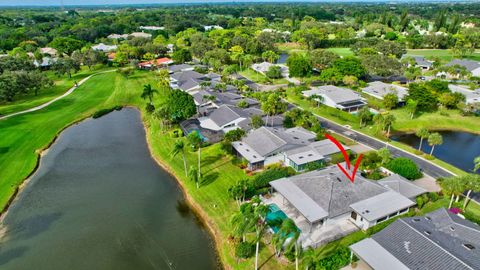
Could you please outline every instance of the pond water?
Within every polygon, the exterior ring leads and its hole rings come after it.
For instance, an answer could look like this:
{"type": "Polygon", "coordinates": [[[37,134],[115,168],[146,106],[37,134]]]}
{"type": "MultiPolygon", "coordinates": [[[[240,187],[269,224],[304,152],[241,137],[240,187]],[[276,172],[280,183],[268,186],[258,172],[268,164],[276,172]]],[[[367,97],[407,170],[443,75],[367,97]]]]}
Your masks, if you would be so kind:
{"type": "Polygon", "coordinates": [[[280,56],[278,60],[277,59],[277,64],[285,64],[288,57],[288,54],[286,53],[282,53],[278,56],[280,56]]]}
{"type": "MultiPolygon", "coordinates": [[[[473,161],[475,157],[480,156],[480,135],[465,132],[455,131],[439,131],[443,138],[443,144],[435,146],[433,155],[438,158],[457,167],[466,171],[472,171],[474,166],[473,161]]],[[[420,140],[415,134],[401,134],[392,136],[393,140],[399,141],[418,149],[420,140]]],[[[422,150],[427,153],[430,153],[431,149],[426,139],[422,145],[422,150]]]]}
{"type": "Polygon", "coordinates": [[[0,250],[0,269],[116,269],[218,269],[219,265],[212,240],[195,215],[191,212],[175,179],[156,164],[149,154],[139,112],[133,109],[123,109],[100,118],[86,120],[65,130],[41,160],[40,166],[12,206],[2,223],[0,250]]]}

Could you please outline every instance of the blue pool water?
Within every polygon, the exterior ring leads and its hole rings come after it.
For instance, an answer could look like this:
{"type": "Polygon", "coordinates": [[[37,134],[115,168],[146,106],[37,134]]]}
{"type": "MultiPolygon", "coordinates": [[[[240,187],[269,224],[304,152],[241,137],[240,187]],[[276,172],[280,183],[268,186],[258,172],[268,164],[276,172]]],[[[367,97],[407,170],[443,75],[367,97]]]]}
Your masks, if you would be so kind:
{"type": "MultiPolygon", "coordinates": [[[[277,233],[280,227],[283,220],[287,219],[287,215],[275,204],[270,204],[269,206],[269,210],[266,216],[266,221],[267,223],[275,233],[277,233]]],[[[298,231],[301,231],[298,229],[297,227],[298,231]]]]}
{"type": "Polygon", "coordinates": [[[188,134],[192,133],[193,131],[197,131],[199,135],[203,142],[206,142],[208,139],[205,137],[203,135],[199,129],[192,129],[188,131],[188,134]]]}

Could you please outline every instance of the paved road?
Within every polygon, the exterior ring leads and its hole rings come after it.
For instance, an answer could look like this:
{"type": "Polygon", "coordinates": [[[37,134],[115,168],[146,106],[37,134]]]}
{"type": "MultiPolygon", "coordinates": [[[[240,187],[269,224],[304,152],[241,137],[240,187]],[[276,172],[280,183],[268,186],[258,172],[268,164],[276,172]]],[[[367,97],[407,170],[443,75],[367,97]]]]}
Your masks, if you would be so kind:
{"type": "MultiPolygon", "coordinates": [[[[395,147],[377,139],[338,124],[330,120],[320,116],[316,115],[324,128],[332,130],[337,133],[341,134],[354,140],[370,147],[377,150],[386,146],[390,151],[393,157],[406,157],[414,161],[419,167],[423,172],[435,178],[446,177],[453,176],[453,173],[426,160],[399,148],[395,147]]],[[[301,108],[291,103],[289,104],[293,106],[301,109],[301,108]]]]}
{"type": "Polygon", "coordinates": [[[117,70],[109,70],[107,71],[99,72],[91,75],[85,78],[78,82],[77,86],[72,87],[66,92],[60,96],[57,97],[47,102],[35,107],[22,111],[2,116],[0,116],[0,120],[1,120],[14,116],[23,114],[40,110],[61,99],[64,98],[69,95],[81,85],[92,77],[99,74],[111,72],[115,71],[117,70]]]}

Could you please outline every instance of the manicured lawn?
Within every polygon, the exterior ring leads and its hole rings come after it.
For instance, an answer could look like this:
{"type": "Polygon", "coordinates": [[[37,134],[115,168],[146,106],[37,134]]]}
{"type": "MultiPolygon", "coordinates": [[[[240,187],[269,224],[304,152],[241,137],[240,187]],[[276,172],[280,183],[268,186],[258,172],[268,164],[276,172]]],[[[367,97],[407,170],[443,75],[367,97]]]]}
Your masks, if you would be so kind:
{"type": "MultiPolygon", "coordinates": [[[[116,73],[102,74],[92,78],[69,96],[39,111],[17,116],[0,121],[0,169],[0,204],[3,208],[16,189],[35,168],[40,150],[46,148],[60,131],[68,125],[86,118],[99,109],[111,107],[117,105],[127,105],[139,107],[142,111],[143,120],[148,128],[147,138],[151,146],[153,156],[164,163],[179,179],[187,192],[193,200],[193,204],[202,210],[203,216],[207,215],[209,224],[213,227],[217,236],[221,241],[219,245],[219,253],[223,262],[229,265],[234,269],[251,269],[254,264],[253,259],[245,260],[237,260],[234,256],[233,244],[228,241],[230,232],[230,217],[239,208],[228,196],[228,187],[237,181],[247,177],[244,171],[231,164],[231,157],[225,154],[219,143],[202,149],[202,170],[204,178],[200,188],[196,189],[195,185],[184,176],[183,163],[180,157],[172,158],[171,153],[172,146],[176,140],[160,130],[160,124],[158,120],[144,112],[145,102],[139,97],[144,83],[150,83],[156,85],[154,74],[150,72],[138,72],[127,80],[116,73]]],[[[290,269],[294,266],[281,263],[273,257],[270,247],[261,248],[259,263],[264,265],[262,269],[290,269]]],[[[196,164],[196,153],[188,151],[187,156],[188,164],[196,164]]],[[[160,90],[158,95],[154,97],[156,104],[162,101],[166,91],[160,90]]]]}
{"type": "Polygon", "coordinates": [[[349,56],[353,56],[354,54],[351,50],[350,48],[327,48],[326,50],[333,52],[339,55],[344,57],[349,56]]]}
{"type": "Polygon", "coordinates": [[[104,68],[95,70],[89,70],[88,68],[84,67],[81,71],[73,75],[72,74],[72,78],[67,78],[67,76],[60,78],[51,72],[47,73],[49,78],[55,82],[54,86],[49,88],[40,90],[37,96],[32,93],[22,96],[15,98],[14,102],[4,103],[0,103],[0,115],[5,115],[28,109],[42,104],[47,102],[61,95],[69,89],[74,85],[75,81],[78,82],[82,79],[94,73],[105,70],[108,70],[108,68],[104,68]]]}
{"type": "Polygon", "coordinates": [[[462,116],[458,110],[452,110],[440,109],[436,112],[428,113],[422,113],[421,115],[417,115],[414,119],[411,119],[409,114],[404,108],[391,111],[395,116],[396,120],[393,127],[396,131],[410,132],[414,131],[421,127],[433,130],[459,130],[477,133],[480,134],[480,117],[468,116],[462,116]]]}
{"type": "Polygon", "coordinates": [[[253,70],[254,69],[249,68],[239,72],[240,74],[248,79],[257,83],[264,84],[288,84],[287,80],[283,78],[279,79],[269,79],[264,75],[253,70]]]}
{"type": "MultiPolygon", "coordinates": [[[[407,54],[412,55],[418,55],[423,56],[427,58],[432,57],[437,57],[441,59],[444,63],[446,63],[457,57],[456,57],[452,54],[451,50],[433,49],[409,49],[408,51],[407,49],[407,54]]],[[[478,61],[480,61],[480,52],[477,51],[471,55],[464,57],[466,58],[478,61]]]]}

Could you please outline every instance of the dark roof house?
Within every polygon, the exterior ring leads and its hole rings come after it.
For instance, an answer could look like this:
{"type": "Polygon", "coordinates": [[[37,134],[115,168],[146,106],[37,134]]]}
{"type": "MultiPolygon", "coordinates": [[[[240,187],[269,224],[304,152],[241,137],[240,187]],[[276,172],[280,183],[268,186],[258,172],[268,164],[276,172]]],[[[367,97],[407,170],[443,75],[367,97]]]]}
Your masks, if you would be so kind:
{"type": "Polygon", "coordinates": [[[370,238],[365,239],[350,246],[353,253],[374,270],[381,270],[434,269],[439,270],[469,270],[480,269],[480,226],[464,219],[450,212],[446,208],[441,208],[422,217],[412,217],[399,219],[381,231],[375,234],[370,238]]]}

